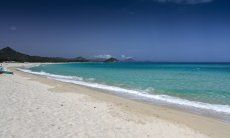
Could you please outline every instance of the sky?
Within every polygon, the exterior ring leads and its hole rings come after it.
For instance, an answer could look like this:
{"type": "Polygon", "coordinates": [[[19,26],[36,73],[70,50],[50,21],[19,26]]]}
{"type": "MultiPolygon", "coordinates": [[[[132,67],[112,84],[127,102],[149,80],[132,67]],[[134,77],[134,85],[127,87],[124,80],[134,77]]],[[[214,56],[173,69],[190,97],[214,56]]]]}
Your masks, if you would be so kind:
{"type": "Polygon", "coordinates": [[[178,62],[230,62],[230,0],[0,0],[0,48],[9,46],[21,52],[33,55],[63,57],[76,57],[80,56],[87,57],[112,57],[123,58],[132,57],[137,60],[159,61],[178,62]]]}

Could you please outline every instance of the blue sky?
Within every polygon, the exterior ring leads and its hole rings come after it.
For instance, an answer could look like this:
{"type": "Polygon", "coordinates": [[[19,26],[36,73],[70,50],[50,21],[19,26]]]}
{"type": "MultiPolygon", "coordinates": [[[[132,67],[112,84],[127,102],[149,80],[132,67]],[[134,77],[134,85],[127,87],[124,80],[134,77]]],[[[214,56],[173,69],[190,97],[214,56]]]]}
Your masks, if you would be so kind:
{"type": "Polygon", "coordinates": [[[230,1],[226,0],[64,0],[41,0],[37,1],[33,0],[4,0],[0,2],[0,48],[10,46],[22,52],[34,55],[49,56],[74,57],[78,56],[91,57],[100,56],[131,57],[140,60],[162,61],[193,62],[202,62],[206,61],[213,62],[230,62],[230,1]]]}

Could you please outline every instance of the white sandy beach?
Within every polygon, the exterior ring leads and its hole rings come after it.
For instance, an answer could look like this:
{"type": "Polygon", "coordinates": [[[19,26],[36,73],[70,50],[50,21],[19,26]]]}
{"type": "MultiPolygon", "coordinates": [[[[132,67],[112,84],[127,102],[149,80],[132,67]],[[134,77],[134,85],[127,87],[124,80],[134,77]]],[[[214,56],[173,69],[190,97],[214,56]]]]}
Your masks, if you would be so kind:
{"type": "MultiPolygon", "coordinates": [[[[14,75],[0,75],[0,137],[84,137],[139,137],[182,138],[189,137],[193,138],[214,137],[226,137],[230,136],[230,129],[229,125],[210,118],[203,117],[169,109],[165,109],[161,107],[156,107],[133,101],[128,100],[108,94],[101,93],[91,89],[75,85],[67,84],[47,79],[43,77],[37,76],[16,71],[14,75]]],[[[33,64],[23,64],[11,63],[3,65],[7,67],[13,67],[25,65],[27,66],[33,64]]]]}

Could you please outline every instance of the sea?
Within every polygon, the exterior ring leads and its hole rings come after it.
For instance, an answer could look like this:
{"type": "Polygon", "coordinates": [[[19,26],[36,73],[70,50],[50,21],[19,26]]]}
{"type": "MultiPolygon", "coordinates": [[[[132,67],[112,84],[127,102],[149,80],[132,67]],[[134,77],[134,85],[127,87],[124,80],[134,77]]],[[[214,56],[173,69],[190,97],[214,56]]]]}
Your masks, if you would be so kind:
{"type": "Polygon", "coordinates": [[[45,64],[24,69],[19,69],[22,71],[34,74],[45,76],[48,78],[69,83],[75,84],[97,89],[101,89],[106,92],[118,95],[127,98],[141,101],[161,106],[165,106],[179,109],[216,118],[229,124],[230,120],[230,63],[161,63],[141,62],[125,63],[119,62],[117,63],[74,63],[52,64],[45,64]]]}

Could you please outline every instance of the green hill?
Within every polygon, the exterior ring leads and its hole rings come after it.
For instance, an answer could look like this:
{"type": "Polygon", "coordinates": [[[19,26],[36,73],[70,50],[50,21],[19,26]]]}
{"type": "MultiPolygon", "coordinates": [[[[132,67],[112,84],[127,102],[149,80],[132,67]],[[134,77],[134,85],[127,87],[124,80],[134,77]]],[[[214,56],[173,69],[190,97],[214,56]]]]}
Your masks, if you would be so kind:
{"type": "Polygon", "coordinates": [[[9,47],[6,47],[0,50],[0,62],[8,61],[23,62],[88,62],[88,60],[84,58],[80,57],[74,58],[68,58],[52,57],[46,57],[36,56],[32,56],[18,52],[15,50],[9,47]]]}
{"type": "Polygon", "coordinates": [[[118,62],[119,60],[115,58],[110,58],[108,59],[107,59],[103,62],[118,62]]]}

